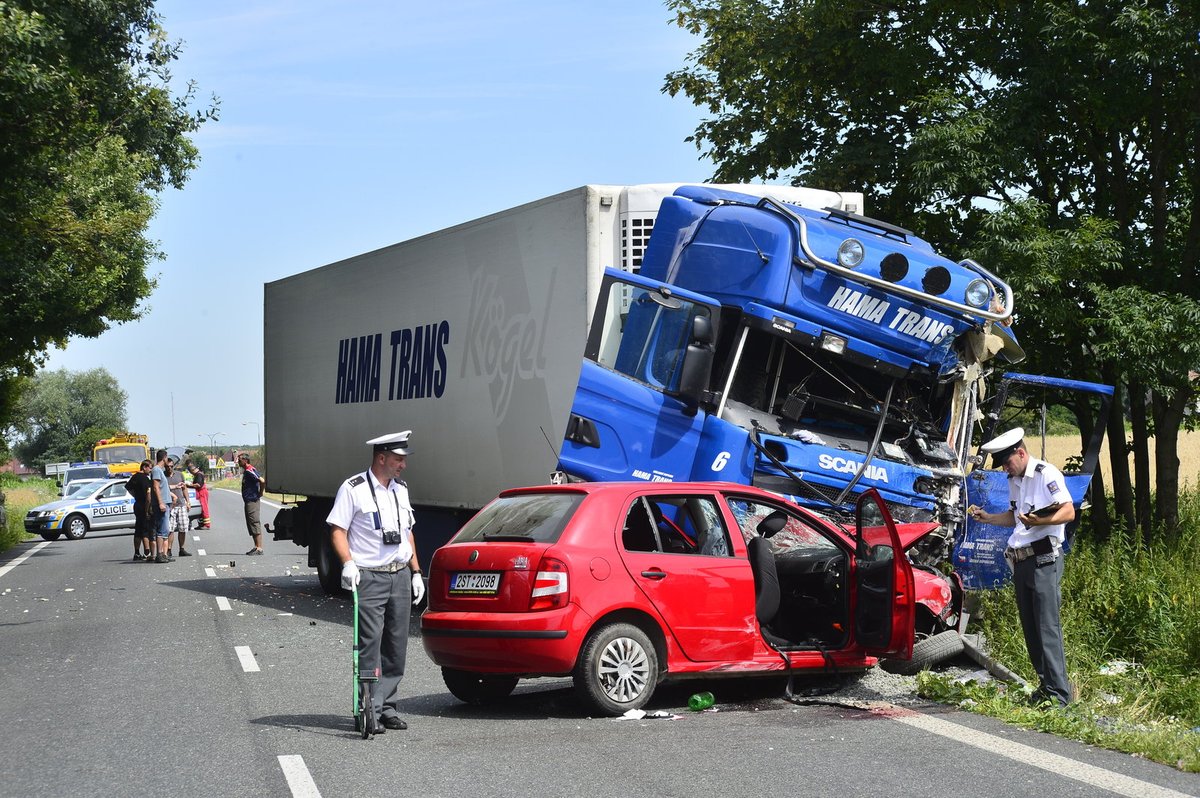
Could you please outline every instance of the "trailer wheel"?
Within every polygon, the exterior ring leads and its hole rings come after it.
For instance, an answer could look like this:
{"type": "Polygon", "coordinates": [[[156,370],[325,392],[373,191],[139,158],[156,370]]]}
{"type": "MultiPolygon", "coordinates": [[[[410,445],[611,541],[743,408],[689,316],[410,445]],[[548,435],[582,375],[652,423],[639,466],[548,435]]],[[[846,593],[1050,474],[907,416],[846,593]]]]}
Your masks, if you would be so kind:
{"type": "Polygon", "coordinates": [[[957,630],[951,629],[924,638],[914,643],[912,657],[908,660],[887,659],[881,660],[881,667],[887,672],[903,675],[913,675],[958,655],[964,650],[963,640],[957,630]]]}
{"type": "Polygon", "coordinates": [[[341,583],[341,572],[342,564],[333,549],[331,537],[327,528],[324,533],[316,537],[316,564],[319,582],[325,593],[329,595],[335,595],[342,592],[341,583]]]}

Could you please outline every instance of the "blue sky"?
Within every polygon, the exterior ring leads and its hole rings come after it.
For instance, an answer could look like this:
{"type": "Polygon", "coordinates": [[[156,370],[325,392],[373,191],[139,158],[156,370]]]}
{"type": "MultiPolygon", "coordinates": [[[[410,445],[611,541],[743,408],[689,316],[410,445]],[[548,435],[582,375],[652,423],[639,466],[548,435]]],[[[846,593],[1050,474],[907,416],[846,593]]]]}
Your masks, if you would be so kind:
{"type": "Polygon", "coordinates": [[[190,78],[203,96],[221,97],[220,121],[208,124],[195,138],[203,159],[183,190],[167,192],[149,232],[167,258],[151,267],[159,281],[142,320],[114,328],[97,339],[73,339],[64,351],[52,351],[46,367],[79,370],[104,366],[128,394],[128,425],[160,445],[205,445],[216,432],[216,444],[255,444],[263,430],[262,303],[264,283],[584,184],[701,181],[714,170],[687,141],[703,114],[685,98],[671,98],[660,91],[667,72],[680,68],[699,41],[674,25],[666,8],[653,0],[474,2],[466,0],[378,2],[167,0],[157,3],[170,38],[186,46],[174,69],[178,92],[190,78]],[[142,352],[157,352],[164,367],[151,373],[142,352]]]}

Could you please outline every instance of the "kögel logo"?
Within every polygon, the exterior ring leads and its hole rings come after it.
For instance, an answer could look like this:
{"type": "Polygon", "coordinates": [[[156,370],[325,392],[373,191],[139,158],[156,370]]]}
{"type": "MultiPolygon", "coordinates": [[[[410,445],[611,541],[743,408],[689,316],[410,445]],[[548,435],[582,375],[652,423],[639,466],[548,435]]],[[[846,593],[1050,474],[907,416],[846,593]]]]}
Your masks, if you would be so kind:
{"type": "MultiPolygon", "coordinates": [[[[393,330],[387,336],[388,365],[387,380],[387,400],[401,400],[442,396],[446,386],[447,360],[445,348],[450,340],[450,323],[444,320],[438,323],[393,330]]],[[[339,340],[335,400],[336,404],[380,401],[381,396],[383,355],[385,350],[383,333],[375,333],[339,340]]]]}
{"type": "Polygon", "coordinates": [[[498,421],[505,419],[516,382],[544,375],[546,365],[545,342],[557,271],[551,272],[545,288],[546,298],[538,315],[523,309],[530,305],[530,300],[524,289],[511,281],[503,281],[495,274],[480,271],[472,276],[470,313],[460,376],[466,376],[469,369],[474,375],[488,379],[494,414],[498,421]]]}

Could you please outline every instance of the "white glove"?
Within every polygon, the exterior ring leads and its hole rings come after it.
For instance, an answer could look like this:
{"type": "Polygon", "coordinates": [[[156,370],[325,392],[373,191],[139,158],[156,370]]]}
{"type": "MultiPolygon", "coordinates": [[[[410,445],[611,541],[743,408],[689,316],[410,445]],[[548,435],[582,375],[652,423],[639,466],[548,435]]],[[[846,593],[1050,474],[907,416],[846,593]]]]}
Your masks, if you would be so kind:
{"type": "Polygon", "coordinates": [[[414,596],[413,604],[415,605],[419,604],[425,593],[425,587],[422,575],[418,573],[412,575],[412,588],[414,596]]]}
{"type": "Polygon", "coordinates": [[[361,576],[357,566],[351,559],[343,564],[341,579],[341,585],[343,589],[350,591],[354,590],[361,580],[361,576]]]}

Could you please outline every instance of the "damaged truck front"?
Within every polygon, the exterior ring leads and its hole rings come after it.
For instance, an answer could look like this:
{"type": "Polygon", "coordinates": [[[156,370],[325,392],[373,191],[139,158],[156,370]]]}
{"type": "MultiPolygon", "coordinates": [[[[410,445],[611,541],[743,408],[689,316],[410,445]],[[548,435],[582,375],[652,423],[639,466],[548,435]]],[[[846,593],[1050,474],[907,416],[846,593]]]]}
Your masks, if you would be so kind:
{"type": "Polygon", "coordinates": [[[912,232],[838,208],[817,209],[705,186],[686,186],[663,200],[638,276],[610,271],[603,285],[560,460],[567,479],[726,480],[764,487],[827,514],[847,513],[864,489],[876,488],[901,522],[934,522],[936,529],[909,551],[915,563],[933,566],[946,560],[965,514],[965,481],[978,402],[993,359],[1020,360],[1020,349],[1005,325],[1014,310],[1010,286],[973,261],[948,261],[912,232]]]}

